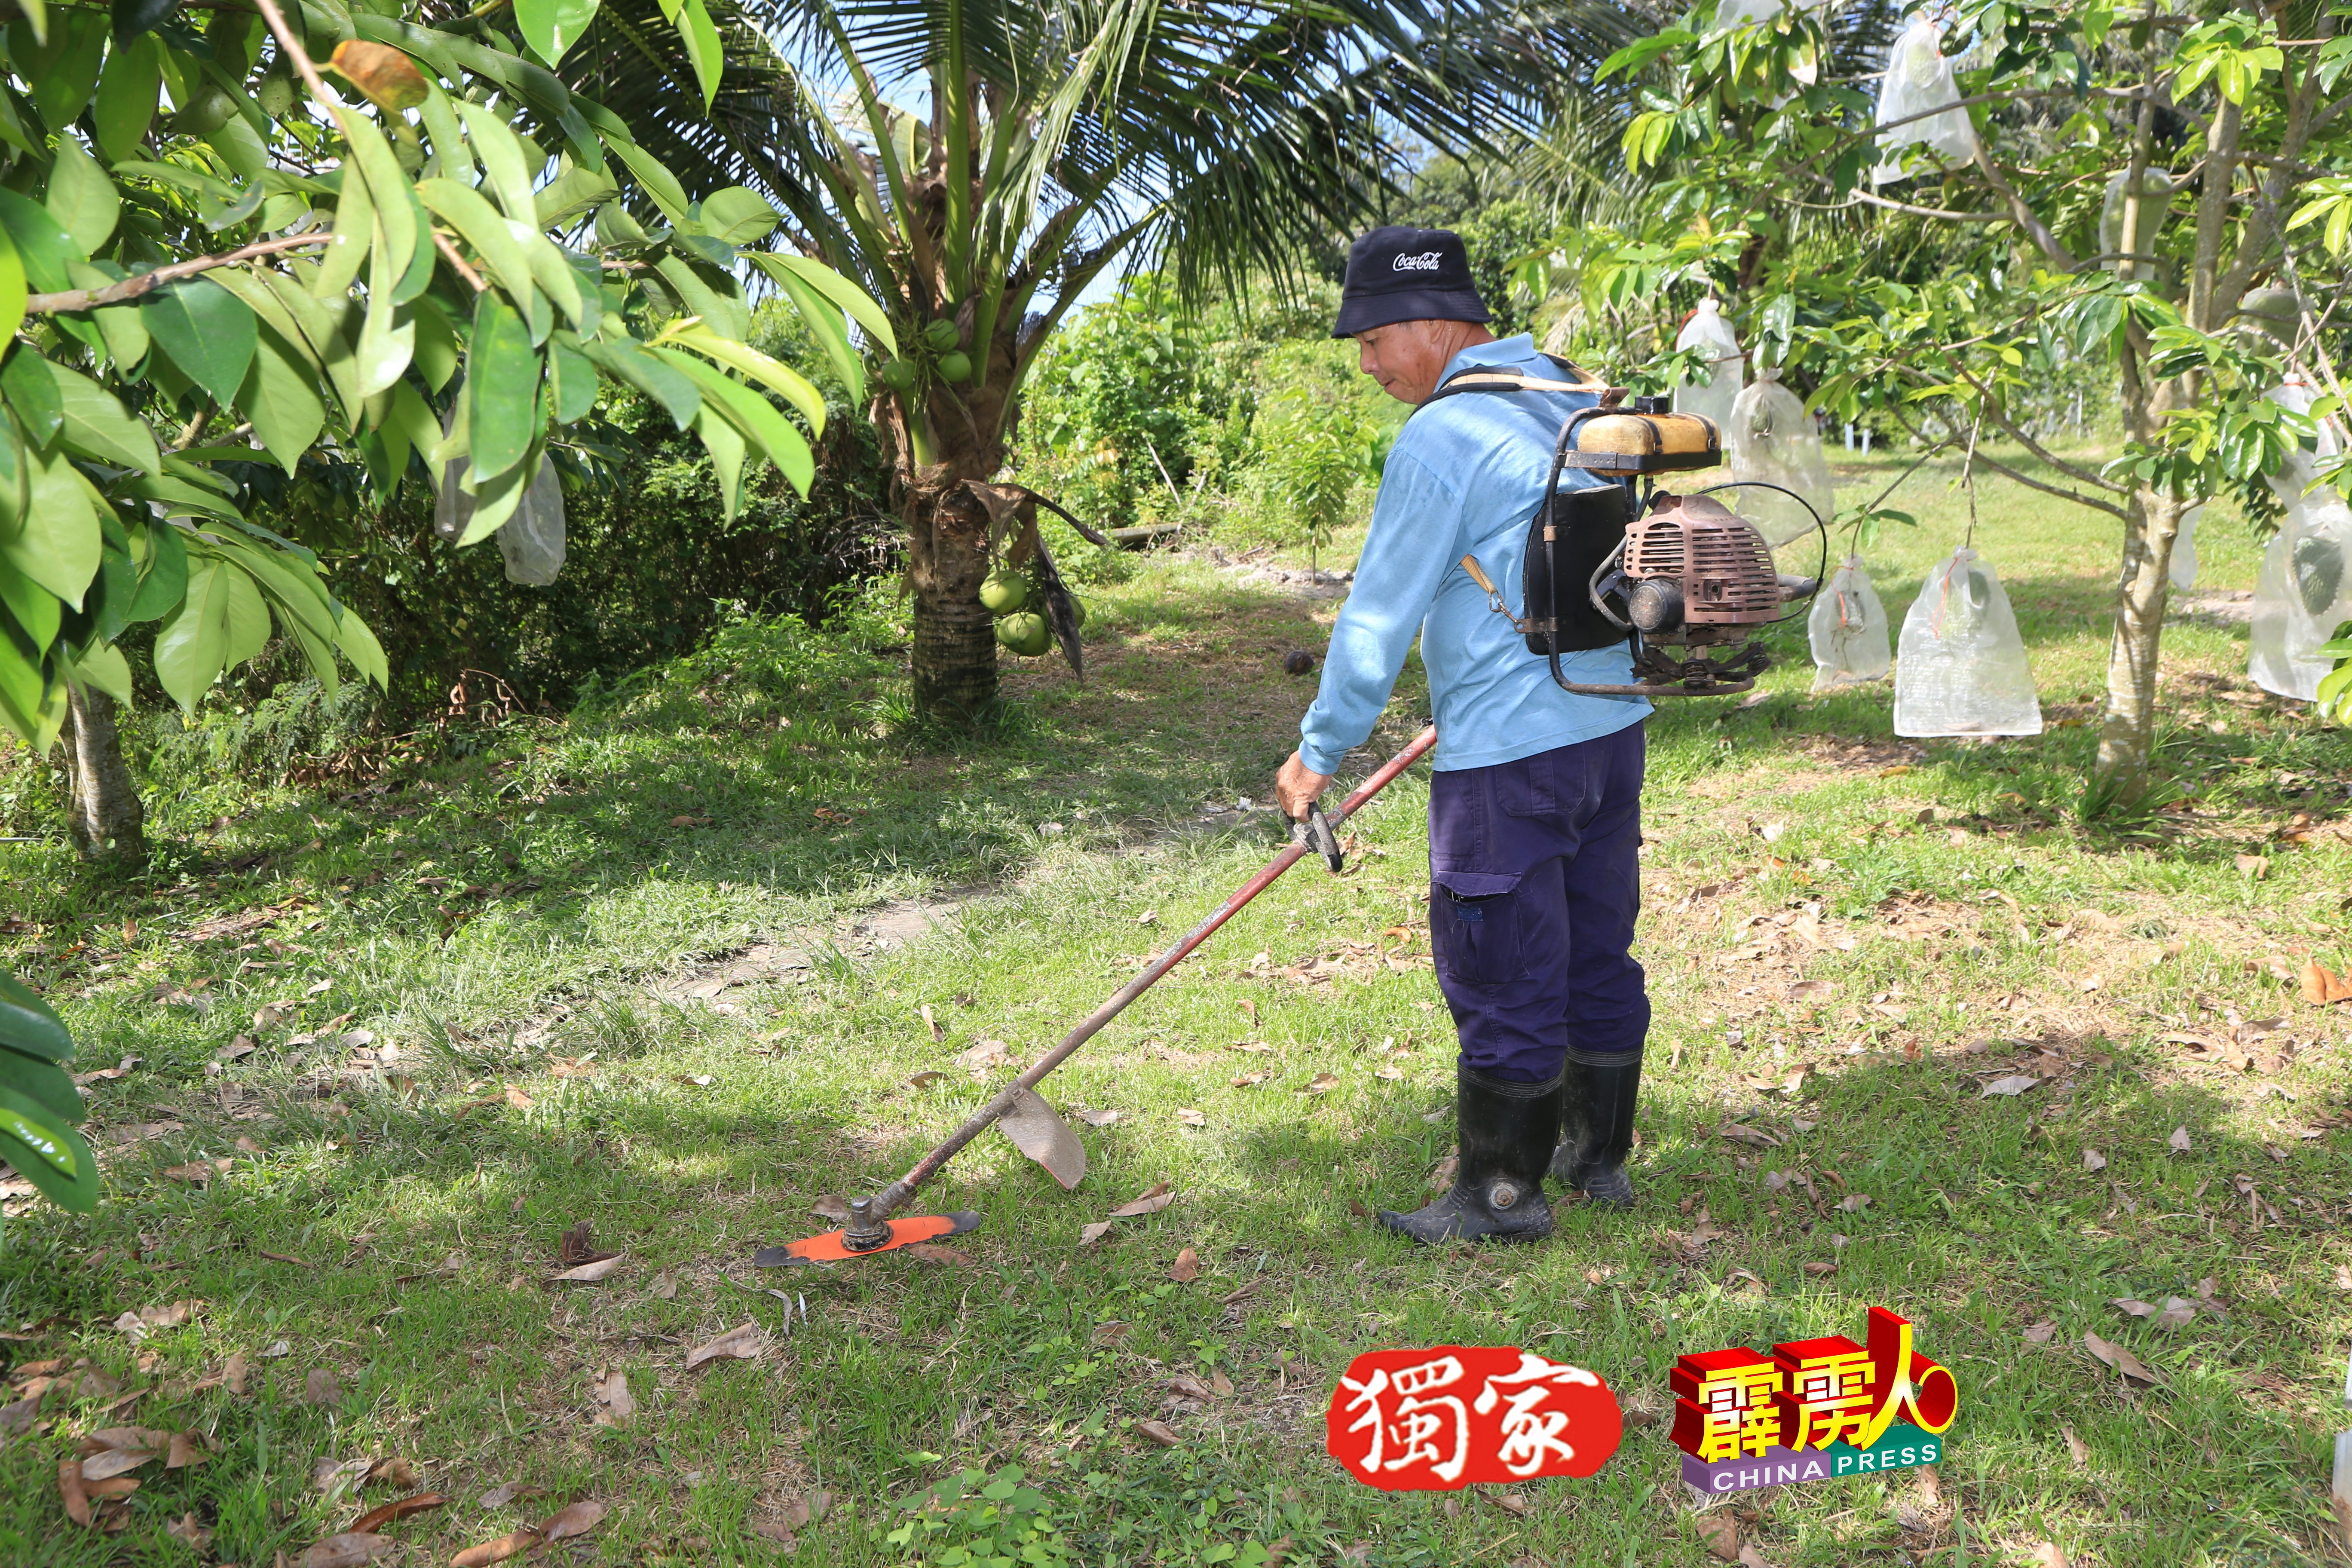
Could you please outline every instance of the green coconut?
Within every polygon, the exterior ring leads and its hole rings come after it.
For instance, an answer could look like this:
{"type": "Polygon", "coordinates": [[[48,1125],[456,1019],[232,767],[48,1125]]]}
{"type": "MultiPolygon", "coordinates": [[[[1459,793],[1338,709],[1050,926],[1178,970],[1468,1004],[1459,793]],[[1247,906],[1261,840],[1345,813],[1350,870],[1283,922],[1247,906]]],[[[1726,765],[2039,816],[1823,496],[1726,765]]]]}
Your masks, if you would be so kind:
{"type": "Polygon", "coordinates": [[[903,360],[893,359],[882,364],[878,372],[879,379],[893,391],[905,392],[912,387],[916,379],[915,366],[903,360]]]}
{"type": "Polygon", "coordinates": [[[939,362],[939,370],[942,377],[951,383],[963,383],[971,376],[972,367],[970,356],[961,351],[958,350],[942,355],[939,362]]]}
{"type": "Polygon", "coordinates": [[[941,319],[930,321],[923,328],[926,341],[934,352],[944,353],[958,346],[961,335],[959,330],[951,321],[941,319]]]}
{"type": "Polygon", "coordinates": [[[1019,610],[1027,600],[1029,584],[1024,575],[1000,566],[989,572],[979,592],[980,602],[994,615],[1005,615],[1019,610]]]}
{"type": "Polygon", "coordinates": [[[1052,645],[1052,633],[1044,616],[1031,611],[1023,611],[1002,617],[995,624],[995,634],[999,642],[1013,652],[1024,657],[1035,657],[1045,653],[1052,645]]]}

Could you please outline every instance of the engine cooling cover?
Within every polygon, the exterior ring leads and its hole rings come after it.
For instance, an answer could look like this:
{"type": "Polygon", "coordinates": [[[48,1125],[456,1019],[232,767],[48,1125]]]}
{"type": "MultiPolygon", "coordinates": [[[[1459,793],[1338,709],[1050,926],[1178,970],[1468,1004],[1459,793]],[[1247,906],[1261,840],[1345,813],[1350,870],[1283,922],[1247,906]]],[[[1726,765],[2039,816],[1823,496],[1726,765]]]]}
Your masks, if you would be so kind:
{"type": "Polygon", "coordinates": [[[1756,527],[1710,497],[1660,493],[1652,499],[1648,510],[1628,528],[1621,569],[1630,616],[1653,641],[1703,646],[1729,641],[1780,617],[1784,599],[1770,550],[1756,527]]]}

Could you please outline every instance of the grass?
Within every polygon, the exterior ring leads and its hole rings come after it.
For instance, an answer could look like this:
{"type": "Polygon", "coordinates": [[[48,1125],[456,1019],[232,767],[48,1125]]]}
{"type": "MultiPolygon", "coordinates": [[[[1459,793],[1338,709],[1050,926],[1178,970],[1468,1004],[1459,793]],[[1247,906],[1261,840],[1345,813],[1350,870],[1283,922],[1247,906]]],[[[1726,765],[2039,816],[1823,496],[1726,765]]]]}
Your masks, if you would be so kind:
{"type": "MultiPolygon", "coordinates": [[[[54,846],[0,846],[0,954],[68,1018],[89,1069],[140,1060],[88,1086],[110,1200],[87,1220],[8,1201],[0,1309],[15,1364],[63,1362],[39,1429],[0,1446],[0,1561],[35,1564],[289,1561],[391,1490],[321,1494],[319,1461],[403,1458],[451,1504],[389,1528],[435,1561],[586,1498],[610,1510],[579,1554],[614,1563],[793,1561],[756,1526],[797,1531],[797,1561],[877,1564],[1019,1534],[1041,1563],[1289,1563],[1689,1564],[1708,1561],[1659,1416],[1676,1352],[1860,1331],[1868,1304],[1903,1310],[1963,1390],[1954,1449],[1931,1484],[1914,1472],[1737,1498],[1719,1509],[1773,1565],[2012,1562],[2053,1541],[2078,1565],[2323,1561],[2326,1456],[2352,1323],[2350,1009],[2303,1005],[2295,969],[2352,959],[2346,736],[2243,689],[2243,627],[2183,619],[2166,640],[2168,809],[2112,826],[2078,822],[2114,548],[2105,523],[1988,480],[1976,535],[2016,601],[2053,729],[2035,741],[1898,742],[1884,689],[1813,698],[1799,637],[1754,704],[1689,703],[1653,721],[1643,957],[1658,1000],[1633,1215],[1564,1208],[1558,1239],[1525,1252],[1417,1252],[1366,1226],[1361,1210],[1413,1205],[1450,1145],[1451,1036],[1425,966],[1423,775],[1403,780],[1362,818],[1349,875],[1295,872],[1074,1059],[1047,1087],[1057,1106],[1121,1113],[1082,1131],[1093,1173],[1068,1194],[992,1134],[949,1168],[924,1205],[985,1214],[960,1253],[755,1276],[751,1251],[824,1226],[809,1205],[887,1182],[1005,1077],[956,1059],[984,1040],[1027,1062],[1271,853],[1270,814],[1203,811],[1264,791],[1309,693],[1280,656],[1321,642],[1332,611],[1181,560],[1092,594],[1087,685],[1039,662],[1012,673],[1007,723],[960,753],[892,730],[893,634],[873,616],[825,637],[751,624],[561,723],[519,722],[469,756],[361,786],[301,788],[158,757],[149,773],[158,867],[135,880],[80,874],[54,846]],[[1601,1372],[1640,1423],[1598,1477],[1457,1499],[1356,1488],[1321,1454],[1320,1411],[1352,1354],[1443,1342],[1522,1344],[1601,1372]],[[207,1435],[206,1464],[142,1470],[117,1535],[68,1526],[52,1481],[79,1433],[122,1422],[207,1435]],[[561,1233],[582,1220],[622,1262],[601,1284],[554,1283],[561,1233]],[[685,1351],[750,1320],[774,1337],[763,1357],[684,1372],[685,1351]],[[1165,1180],[1177,1201],[1081,1248],[1079,1226],[1165,1180]],[[2163,1379],[2130,1386],[2084,1350],[2085,1330],[2128,1347],[2163,1379]],[[2109,1303],[2201,1297],[2196,1318],[2168,1332],[2109,1303]],[[193,1321],[132,1339],[120,1314],[200,1301],[193,1321]],[[591,1382],[618,1371],[638,1411],[604,1426],[591,1382]],[[187,1512],[214,1533],[202,1555],[164,1532],[187,1512]],[[202,1386],[244,1355],[247,1392],[202,1386]],[[1192,1398],[1178,1373],[1235,1390],[1192,1398]]],[[[1953,465],[1929,465],[1894,500],[1923,518],[1870,555],[1894,615],[1966,524],[1953,465]]],[[[2211,512],[2199,543],[2208,584],[2250,586],[2254,544],[2211,512]]],[[[1409,737],[1425,710],[1412,672],[1356,773],[1409,737]]],[[[1876,458],[1844,474],[1874,493],[1898,468],[1876,458]]]]}

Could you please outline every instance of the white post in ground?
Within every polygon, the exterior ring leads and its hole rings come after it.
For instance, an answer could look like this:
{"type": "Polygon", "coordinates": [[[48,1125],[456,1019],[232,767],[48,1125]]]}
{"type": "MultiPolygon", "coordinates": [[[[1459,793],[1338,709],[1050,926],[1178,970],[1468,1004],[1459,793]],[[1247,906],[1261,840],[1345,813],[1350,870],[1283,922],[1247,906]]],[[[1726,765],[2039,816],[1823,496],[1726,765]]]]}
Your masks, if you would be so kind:
{"type": "MultiPolygon", "coordinates": [[[[2331,1500],[2347,1548],[2352,1548],[2352,1429],[2336,1434],[2335,1440],[2331,1500]]],[[[2345,1397],[2346,1407],[2352,1410],[2352,1361],[2348,1361],[2345,1397]]]]}

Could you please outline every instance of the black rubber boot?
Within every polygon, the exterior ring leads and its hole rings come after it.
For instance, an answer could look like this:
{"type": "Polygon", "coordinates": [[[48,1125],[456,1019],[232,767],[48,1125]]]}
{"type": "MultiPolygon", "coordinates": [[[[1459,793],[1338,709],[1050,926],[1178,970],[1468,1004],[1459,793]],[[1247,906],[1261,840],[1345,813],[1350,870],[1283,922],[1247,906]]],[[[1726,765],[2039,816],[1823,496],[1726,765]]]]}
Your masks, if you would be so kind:
{"type": "Polygon", "coordinates": [[[1427,1245],[1452,1238],[1532,1243],[1552,1232],[1552,1214],[1541,1189],[1541,1178],[1559,1126],[1562,1078],[1532,1084],[1494,1078],[1464,1067],[1457,1069],[1458,1168],[1454,1186],[1445,1195],[1413,1214],[1381,1211],[1379,1222],[1427,1245]]]}
{"type": "Polygon", "coordinates": [[[1581,1191],[1591,1202],[1627,1208],[1634,1204],[1634,1191],[1624,1168],[1632,1149],[1643,1054],[1638,1049],[1618,1053],[1582,1053],[1570,1048],[1563,1069],[1564,1095],[1561,1141],[1550,1163],[1549,1174],[1570,1189],[1581,1191]]]}

